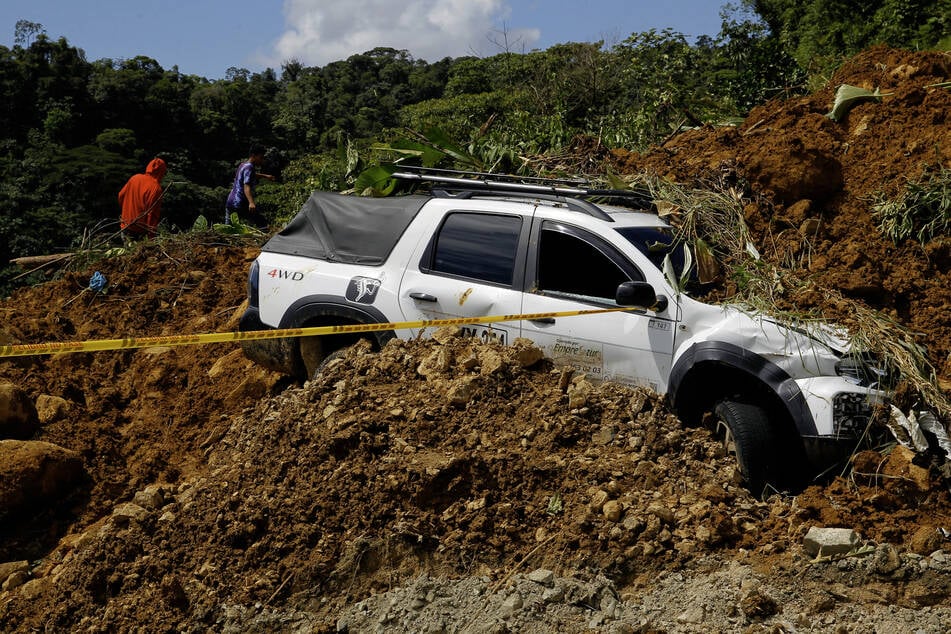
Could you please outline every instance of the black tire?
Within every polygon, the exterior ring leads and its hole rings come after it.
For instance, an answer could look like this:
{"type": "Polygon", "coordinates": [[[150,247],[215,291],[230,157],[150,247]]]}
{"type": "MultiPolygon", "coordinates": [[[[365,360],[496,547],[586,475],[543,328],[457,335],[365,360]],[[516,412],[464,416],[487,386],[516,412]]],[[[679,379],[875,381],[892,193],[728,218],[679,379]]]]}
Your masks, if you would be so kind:
{"type": "Polygon", "coordinates": [[[342,358],[348,351],[351,347],[347,346],[336,350],[326,355],[318,364],[311,378],[316,378],[332,363],[338,359],[342,358]]]}
{"type": "Polygon", "coordinates": [[[715,412],[717,423],[717,434],[721,438],[728,453],[734,454],[745,485],[756,497],[763,498],[769,486],[776,488],[779,465],[777,460],[778,450],[776,437],[765,409],[757,405],[731,400],[723,400],[716,405],[715,412]]]}
{"type": "Polygon", "coordinates": [[[315,378],[320,374],[331,364],[344,356],[350,351],[354,349],[360,349],[367,352],[375,350],[374,343],[370,338],[361,337],[336,349],[329,351],[318,364],[311,378],[315,378]]]}

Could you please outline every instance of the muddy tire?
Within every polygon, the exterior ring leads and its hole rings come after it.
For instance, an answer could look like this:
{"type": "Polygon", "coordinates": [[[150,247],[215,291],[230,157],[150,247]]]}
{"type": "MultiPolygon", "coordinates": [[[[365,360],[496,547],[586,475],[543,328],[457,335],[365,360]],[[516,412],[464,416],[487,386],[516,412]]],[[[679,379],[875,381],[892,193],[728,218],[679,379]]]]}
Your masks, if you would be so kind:
{"type": "Polygon", "coordinates": [[[367,338],[360,338],[355,341],[334,350],[329,350],[319,363],[310,378],[316,377],[337,360],[343,357],[350,352],[355,350],[357,354],[367,353],[376,350],[373,341],[367,338]]]}
{"type": "Polygon", "coordinates": [[[755,496],[764,498],[771,486],[775,487],[778,474],[777,449],[776,438],[765,409],[759,406],[732,400],[723,400],[715,408],[717,435],[721,439],[728,454],[735,455],[744,484],[755,496]]]}
{"type": "Polygon", "coordinates": [[[330,353],[323,357],[323,358],[316,367],[312,377],[315,378],[321,374],[325,369],[335,361],[344,357],[351,347],[344,347],[330,353]]]}

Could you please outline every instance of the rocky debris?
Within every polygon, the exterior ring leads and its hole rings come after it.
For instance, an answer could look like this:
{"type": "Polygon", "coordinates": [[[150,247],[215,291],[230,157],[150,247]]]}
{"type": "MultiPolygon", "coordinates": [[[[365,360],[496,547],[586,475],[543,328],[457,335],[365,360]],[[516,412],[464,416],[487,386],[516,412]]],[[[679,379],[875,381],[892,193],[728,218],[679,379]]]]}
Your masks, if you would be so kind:
{"type": "Polygon", "coordinates": [[[64,419],[68,414],[71,408],[71,403],[62,397],[46,394],[41,394],[37,399],[35,404],[39,422],[44,425],[64,419]]]}
{"type": "Polygon", "coordinates": [[[5,590],[11,590],[20,586],[29,579],[29,571],[30,567],[28,561],[19,561],[0,563],[0,589],[5,590]]]}
{"type": "Polygon", "coordinates": [[[780,611],[779,607],[775,599],[765,592],[758,585],[746,591],[740,600],[739,606],[743,614],[750,620],[762,620],[775,615],[780,611]]]}
{"type": "Polygon", "coordinates": [[[883,478],[890,480],[888,487],[898,494],[917,495],[923,495],[930,491],[931,486],[929,470],[914,463],[917,454],[912,450],[899,444],[890,451],[882,469],[883,478]]]}
{"type": "MultiPolygon", "coordinates": [[[[517,358],[526,352],[444,333],[440,341],[391,341],[379,354],[355,345],[313,379],[228,420],[226,427],[203,440],[208,471],[177,483],[151,482],[108,509],[89,528],[63,538],[25,582],[0,599],[0,628],[12,618],[113,629],[174,626],[183,631],[292,628],[302,631],[547,631],[556,624],[564,631],[646,632],[675,627],[688,631],[730,630],[755,624],[814,623],[805,602],[788,609],[798,586],[834,590],[838,599],[817,618],[840,623],[840,603],[864,605],[890,595],[908,610],[936,609],[949,595],[944,550],[923,556],[879,545],[875,556],[818,562],[793,546],[814,522],[809,515],[839,506],[819,501],[833,490],[816,488],[803,502],[778,496],[760,502],[735,484],[735,466],[708,429],[684,427],[651,392],[571,376],[542,359],[524,367],[517,358]],[[681,602],[649,596],[672,569],[693,594],[681,602]],[[72,591],[72,587],[109,587],[109,611],[72,591]],[[469,378],[473,387],[465,404],[454,403],[448,395],[469,378]],[[785,572],[766,579],[752,570],[756,567],[781,566],[785,572]],[[571,403],[570,386],[583,385],[584,403],[571,403]],[[734,567],[730,553],[750,563],[734,567]]],[[[919,536],[915,526],[916,541],[951,548],[941,531],[919,536]]],[[[917,510],[934,521],[944,517],[925,506],[917,510]]],[[[881,613],[873,623],[895,623],[881,613]]]]}
{"type": "Polygon", "coordinates": [[[503,632],[548,633],[552,623],[558,623],[563,632],[593,631],[619,633],[650,632],[649,624],[640,610],[630,609],[623,605],[613,584],[601,575],[589,579],[556,577],[549,571],[544,571],[544,584],[536,580],[537,573],[515,575],[502,587],[485,577],[470,577],[456,581],[447,581],[425,576],[418,577],[406,586],[363,600],[348,608],[336,621],[336,632],[428,632],[447,631],[476,633],[503,632]]]}

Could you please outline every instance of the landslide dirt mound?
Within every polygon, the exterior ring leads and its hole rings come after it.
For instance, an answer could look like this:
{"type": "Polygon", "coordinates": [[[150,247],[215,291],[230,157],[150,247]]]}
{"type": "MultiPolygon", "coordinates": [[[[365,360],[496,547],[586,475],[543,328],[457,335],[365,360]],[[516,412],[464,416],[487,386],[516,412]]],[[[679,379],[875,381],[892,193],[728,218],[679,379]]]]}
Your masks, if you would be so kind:
{"type": "MultiPolygon", "coordinates": [[[[435,342],[394,342],[378,355],[356,349],[304,386],[255,367],[231,344],[72,354],[0,362],[0,375],[36,399],[46,394],[67,400],[36,436],[81,454],[86,476],[62,503],[35,508],[0,521],[0,562],[28,561],[0,593],[0,631],[333,631],[339,625],[355,631],[530,631],[710,631],[739,630],[832,631],[846,626],[870,631],[939,630],[951,619],[951,499],[936,465],[899,451],[862,454],[846,476],[797,496],[756,501],[735,484],[735,467],[706,429],[685,429],[651,393],[590,382],[553,368],[528,346],[476,345],[444,331],[435,342]],[[802,537],[811,525],[854,528],[874,555],[813,563],[802,552],[802,537]]],[[[693,130],[642,156],[615,151],[613,160],[626,171],[656,170],[683,180],[728,177],[762,195],[746,214],[762,254],[804,268],[817,280],[888,314],[918,333],[940,368],[949,351],[947,235],[925,245],[893,245],[878,235],[864,197],[898,190],[936,155],[947,164],[949,91],[925,87],[948,78],[947,55],[874,49],[854,59],[817,95],[762,106],[737,130],[693,130]],[[877,86],[894,95],[855,107],[841,124],[825,119],[837,83],[877,86]],[[807,241],[797,231],[808,218],[820,222],[807,241]]],[[[256,245],[219,244],[207,237],[167,239],[19,292],[0,304],[1,340],[19,343],[234,331],[256,245]],[[110,281],[105,295],[85,290],[97,269],[110,281]]]]}
{"type": "MultiPolygon", "coordinates": [[[[685,429],[652,393],[609,384],[593,385],[580,375],[554,368],[525,342],[504,348],[441,331],[435,341],[391,342],[379,355],[356,347],[313,380],[234,416],[204,443],[207,470],[171,484],[158,479],[94,523],[68,536],[40,563],[35,581],[0,608],[0,624],[7,627],[69,629],[90,624],[98,631],[223,629],[226,622],[241,631],[268,606],[272,627],[293,617],[308,624],[292,631],[329,631],[351,603],[412,581],[421,574],[450,579],[478,575],[490,593],[503,591],[515,574],[547,569],[594,583],[602,600],[605,586],[593,576],[604,573],[617,588],[630,588],[632,605],[664,570],[720,567],[723,557],[752,552],[758,567],[785,566],[812,523],[846,523],[876,541],[886,538],[906,552],[924,538],[928,553],[951,545],[937,529],[951,524],[947,492],[917,489],[907,480],[843,483],[796,498],[758,502],[736,484],[735,466],[707,429],[685,429]]],[[[947,574],[924,575],[916,561],[903,563],[893,547],[900,582],[890,591],[904,607],[939,604],[951,597],[947,574]]],[[[450,620],[466,623],[476,617],[471,604],[462,603],[450,620]]],[[[600,608],[605,623],[624,622],[625,608],[600,608]]],[[[841,584],[867,583],[865,568],[853,574],[839,573],[841,584]]],[[[520,617],[534,623],[562,613],[553,609],[520,617]]],[[[545,603],[571,606],[571,593],[545,603]]],[[[820,588],[824,579],[813,574],[805,578],[820,588]]],[[[636,621],[645,614],[632,608],[629,616],[636,621]]]]}
{"type": "MultiPolygon", "coordinates": [[[[755,108],[740,126],[724,128],[707,127],[682,133],[662,146],[640,155],[621,150],[613,152],[614,169],[622,173],[654,172],[680,182],[734,182],[749,193],[764,197],[746,207],[746,220],[762,255],[786,267],[803,269],[819,288],[833,289],[885,313],[920,336],[918,341],[928,347],[933,363],[951,387],[951,239],[945,234],[924,245],[910,239],[898,245],[881,235],[871,210],[877,195],[896,197],[910,181],[920,180],[928,171],[951,165],[951,90],[941,84],[951,76],[951,53],[915,52],[875,47],[849,60],[819,92],[786,101],[773,101],[755,108]],[[836,89],[841,83],[882,91],[882,101],[866,101],[854,106],[840,122],[825,116],[832,110],[836,89]]],[[[847,319],[843,309],[825,304],[823,292],[804,292],[788,299],[803,308],[818,307],[847,319]]]]}
{"type": "MultiPolygon", "coordinates": [[[[0,562],[15,558],[41,558],[73,520],[82,526],[109,512],[117,500],[127,499],[139,488],[154,481],[174,482],[195,468],[204,468],[200,445],[229,415],[267,395],[279,379],[248,362],[234,346],[213,345],[17,358],[0,362],[0,377],[19,386],[35,399],[44,394],[66,399],[66,409],[44,425],[39,438],[81,453],[88,479],[79,485],[74,496],[61,507],[36,509],[37,516],[6,517],[0,527],[0,562]]],[[[258,249],[183,238],[143,246],[129,256],[99,261],[94,268],[66,273],[59,280],[19,291],[0,305],[4,343],[68,341],[188,334],[236,329],[236,311],[244,299],[247,270],[258,249]],[[104,293],[89,291],[90,278],[95,269],[103,273],[109,283],[104,293]]]]}

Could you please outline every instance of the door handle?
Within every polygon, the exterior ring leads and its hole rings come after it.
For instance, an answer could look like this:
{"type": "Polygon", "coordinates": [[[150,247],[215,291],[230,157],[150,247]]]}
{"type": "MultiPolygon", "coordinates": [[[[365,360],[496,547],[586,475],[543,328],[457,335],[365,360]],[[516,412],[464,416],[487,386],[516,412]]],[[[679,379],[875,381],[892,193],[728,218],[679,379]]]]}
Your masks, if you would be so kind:
{"type": "Polygon", "coordinates": [[[534,323],[541,324],[555,324],[555,319],[551,317],[545,317],[543,318],[534,319],[528,320],[534,323]]]}
{"type": "Polygon", "coordinates": [[[426,293],[416,292],[412,292],[408,295],[415,300],[434,303],[438,301],[438,298],[432,295],[426,293]]]}

